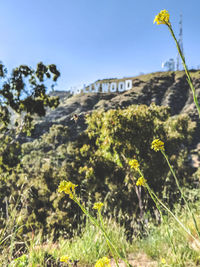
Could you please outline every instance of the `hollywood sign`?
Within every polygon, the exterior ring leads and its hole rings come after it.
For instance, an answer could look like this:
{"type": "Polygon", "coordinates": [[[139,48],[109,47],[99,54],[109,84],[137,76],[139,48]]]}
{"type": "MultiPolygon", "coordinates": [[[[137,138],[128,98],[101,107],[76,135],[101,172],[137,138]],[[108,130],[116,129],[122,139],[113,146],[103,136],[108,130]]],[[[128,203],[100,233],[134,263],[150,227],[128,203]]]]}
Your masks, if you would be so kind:
{"type": "Polygon", "coordinates": [[[112,92],[110,93],[119,92],[124,92],[124,91],[132,89],[132,80],[124,80],[126,81],[115,82],[105,83],[101,83],[97,82],[89,85],[90,86],[85,86],[81,89],[82,88],[71,88],[70,92],[73,94],[86,93],[99,93],[97,92],[105,93],[112,92]]]}

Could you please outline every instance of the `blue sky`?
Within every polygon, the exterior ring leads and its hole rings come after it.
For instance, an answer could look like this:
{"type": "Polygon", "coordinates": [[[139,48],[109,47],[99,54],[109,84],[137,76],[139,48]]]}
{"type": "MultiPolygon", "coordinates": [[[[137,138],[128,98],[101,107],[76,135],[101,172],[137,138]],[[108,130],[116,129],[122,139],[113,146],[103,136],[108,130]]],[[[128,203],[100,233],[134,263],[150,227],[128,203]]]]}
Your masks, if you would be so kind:
{"type": "Polygon", "coordinates": [[[186,60],[189,67],[197,67],[200,63],[200,55],[199,51],[200,43],[200,18],[199,14],[200,6],[200,0],[181,0],[143,0],[137,1],[131,0],[19,0],[0,1],[0,30],[1,34],[0,47],[0,59],[9,70],[21,64],[26,64],[33,67],[40,61],[46,64],[55,63],[62,74],[58,81],[57,90],[67,90],[72,86],[78,86],[91,83],[99,79],[127,77],[139,75],[141,73],[148,73],[162,70],[161,63],[171,58],[176,58],[177,53],[175,45],[166,26],[153,24],[154,17],[162,9],[167,9],[170,14],[170,20],[176,33],[178,35],[180,12],[183,16],[183,43],[186,60]]]}

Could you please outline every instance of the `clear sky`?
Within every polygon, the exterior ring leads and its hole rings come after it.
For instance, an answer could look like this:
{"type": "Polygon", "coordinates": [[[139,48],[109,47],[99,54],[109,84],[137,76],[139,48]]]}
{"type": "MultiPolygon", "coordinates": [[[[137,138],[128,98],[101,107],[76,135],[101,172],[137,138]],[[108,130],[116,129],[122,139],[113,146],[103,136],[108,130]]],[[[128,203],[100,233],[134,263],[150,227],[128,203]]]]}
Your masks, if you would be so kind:
{"type": "Polygon", "coordinates": [[[0,59],[9,70],[21,64],[26,64],[33,67],[40,61],[46,64],[56,64],[61,73],[56,90],[67,90],[72,86],[88,84],[99,79],[127,77],[139,75],[141,73],[148,73],[162,70],[161,63],[171,58],[175,59],[177,54],[175,45],[166,26],[153,24],[154,17],[158,14],[161,9],[167,9],[170,14],[170,20],[177,36],[179,32],[179,20],[181,12],[183,16],[183,43],[186,60],[189,67],[197,67],[200,63],[200,17],[199,13],[200,7],[200,0],[120,0],[0,0],[0,59]]]}

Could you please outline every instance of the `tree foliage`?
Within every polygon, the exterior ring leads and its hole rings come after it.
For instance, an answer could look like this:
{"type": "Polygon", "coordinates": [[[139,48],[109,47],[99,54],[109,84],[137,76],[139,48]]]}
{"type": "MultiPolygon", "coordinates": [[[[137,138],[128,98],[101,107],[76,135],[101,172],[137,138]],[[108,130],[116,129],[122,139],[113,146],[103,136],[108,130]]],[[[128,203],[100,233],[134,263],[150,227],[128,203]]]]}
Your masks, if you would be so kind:
{"type": "Polygon", "coordinates": [[[44,116],[46,112],[46,107],[55,108],[59,105],[59,98],[48,95],[48,86],[51,78],[52,82],[51,86],[54,86],[60,74],[55,65],[53,64],[46,66],[41,62],[39,62],[35,70],[25,65],[22,65],[12,70],[10,76],[3,64],[0,64],[0,142],[1,146],[0,151],[0,170],[1,178],[5,178],[12,172],[12,168],[16,166],[20,163],[20,156],[21,147],[18,138],[21,133],[31,134],[31,131],[34,127],[33,122],[33,118],[35,115],[40,116],[44,116]]]}
{"type": "Polygon", "coordinates": [[[32,120],[32,115],[45,116],[45,108],[50,107],[57,107],[59,103],[58,98],[47,95],[47,86],[44,84],[48,82],[51,78],[53,82],[51,86],[53,87],[55,83],[60,75],[60,73],[57,69],[56,65],[52,64],[47,66],[41,62],[37,64],[36,70],[33,69],[25,65],[21,65],[13,70],[9,76],[7,70],[2,63],[0,66],[0,78],[1,82],[0,89],[0,131],[8,131],[11,127],[20,131],[30,132],[30,128],[32,120]]]}

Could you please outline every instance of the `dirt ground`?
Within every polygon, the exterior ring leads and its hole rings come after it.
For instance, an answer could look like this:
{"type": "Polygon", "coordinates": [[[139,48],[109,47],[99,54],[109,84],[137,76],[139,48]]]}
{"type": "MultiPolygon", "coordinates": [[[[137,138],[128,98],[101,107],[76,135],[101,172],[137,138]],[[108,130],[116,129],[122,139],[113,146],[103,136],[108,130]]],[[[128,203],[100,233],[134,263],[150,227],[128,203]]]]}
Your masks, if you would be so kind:
{"type": "MultiPolygon", "coordinates": [[[[156,261],[152,261],[152,259],[151,259],[145,254],[140,253],[136,255],[130,255],[128,259],[130,264],[134,267],[155,267],[157,266],[157,262],[156,261]]],[[[120,261],[119,263],[119,267],[126,267],[126,264],[124,262],[120,261]]],[[[112,259],[111,262],[111,267],[116,267],[116,265],[114,259],[112,259]]]]}

